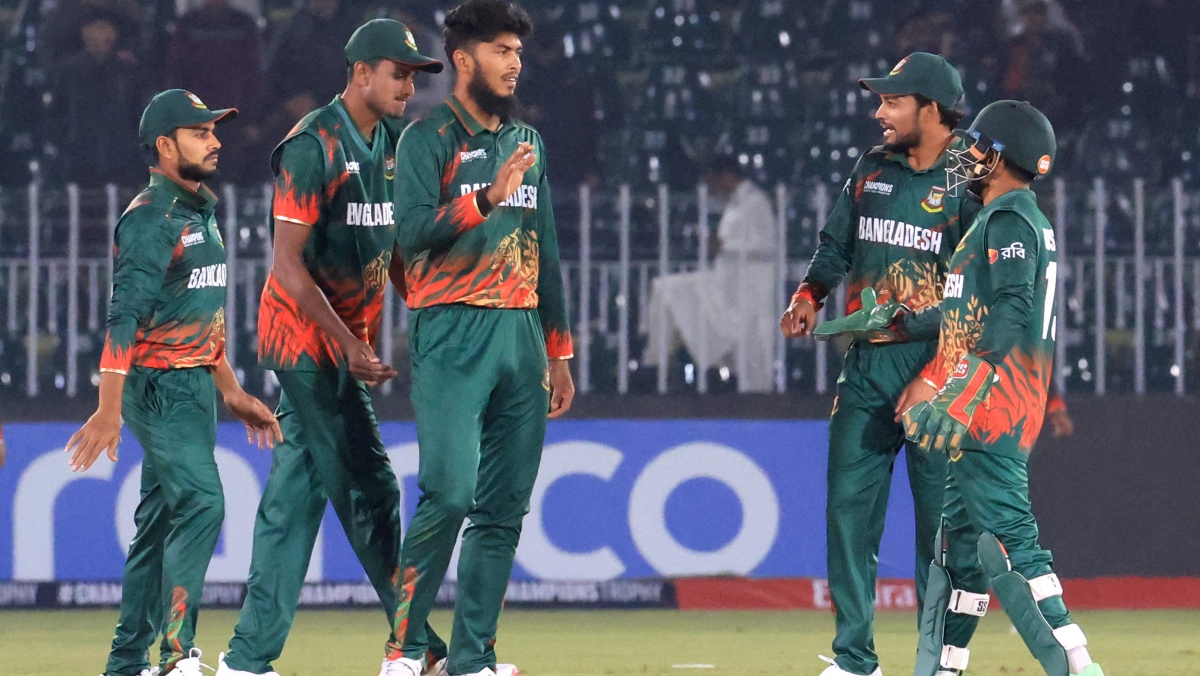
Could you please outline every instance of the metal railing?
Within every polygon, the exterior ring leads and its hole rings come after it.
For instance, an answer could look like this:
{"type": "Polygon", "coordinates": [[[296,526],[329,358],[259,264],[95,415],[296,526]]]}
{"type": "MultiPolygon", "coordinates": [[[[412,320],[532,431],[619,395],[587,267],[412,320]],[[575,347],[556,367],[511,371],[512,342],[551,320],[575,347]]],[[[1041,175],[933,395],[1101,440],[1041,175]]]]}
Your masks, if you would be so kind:
{"type": "MultiPolygon", "coordinates": [[[[1049,184],[1044,204],[1055,225],[1059,263],[1056,383],[1061,391],[1195,392],[1200,311],[1200,199],[1179,180],[1152,189],[1139,179],[1114,185],[1099,177],[1084,186],[1059,179],[1049,184]]],[[[739,371],[749,355],[739,346],[731,370],[718,372],[695,360],[672,360],[665,337],[637,348],[648,322],[665,322],[664,316],[647,316],[651,284],[660,275],[703,269],[709,265],[708,235],[714,214],[703,184],[694,192],[674,192],[660,184],[645,191],[622,185],[614,192],[593,192],[585,186],[564,202],[559,214],[578,212],[577,222],[560,219],[564,277],[575,336],[579,391],[665,392],[688,387],[705,394],[739,371]],[[652,353],[657,366],[647,375],[643,357],[652,353]]],[[[53,191],[34,183],[18,194],[0,194],[0,346],[0,384],[34,397],[48,387],[76,397],[89,375],[94,382],[112,276],[112,233],[127,196],[115,186],[89,191],[74,185],[53,191]]],[[[270,186],[246,188],[224,185],[220,218],[227,251],[227,354],[248,387],[270,393],[276,386],[272,375],[253,367],[258,297],[271,263],[266,215],[269,211],[270,186]]],[[[773,195],[778,223],[775,284],[761,292],[778,299],[780,311],[804,272],[819,229],[832,203],[832,187],[776,185],[773,195]]],[[[774,389],[829,393],[840,357],[836,344],[775,338],[773,347],[774,389]]],[[[408,309],[389,295],[379,349],[387,361],[402,356],[408,309]]],[[[841,288],[824,311],[831,318],[845,305],[841,288]]],[[[774,324],[754,329],[779,332],[774,324]]]]}

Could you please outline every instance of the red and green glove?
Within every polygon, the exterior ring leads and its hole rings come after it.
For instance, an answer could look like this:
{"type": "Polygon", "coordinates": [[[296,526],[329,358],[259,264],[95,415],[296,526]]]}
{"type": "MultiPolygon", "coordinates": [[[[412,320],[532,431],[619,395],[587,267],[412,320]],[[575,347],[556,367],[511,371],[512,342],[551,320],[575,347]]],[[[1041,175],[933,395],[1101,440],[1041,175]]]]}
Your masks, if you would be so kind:
{"type": "Polygon", "coordinates": [[[860,298],[863,307],[854,313],[820,324],[812,333],[817,340],[828,340],[840,335],[846,335],[855,339],[875,343],[901,342],[906,339],[900,327],[901,317],[909,310],[903,304],[889,300],[879,304],[875,290],[871,287],[866,287],[861,291],[860,298]]]}
{"type": "Polygon", "coordinates": [[[996,379],[995,370],[992,365],[976,356],[968,354],[962,357],[943,387],[931,401],[918,403],[903,413],[903,421],[906,437],[924,452],[957,455],[970,424],[977,406],[983,401],[996,379]]]}

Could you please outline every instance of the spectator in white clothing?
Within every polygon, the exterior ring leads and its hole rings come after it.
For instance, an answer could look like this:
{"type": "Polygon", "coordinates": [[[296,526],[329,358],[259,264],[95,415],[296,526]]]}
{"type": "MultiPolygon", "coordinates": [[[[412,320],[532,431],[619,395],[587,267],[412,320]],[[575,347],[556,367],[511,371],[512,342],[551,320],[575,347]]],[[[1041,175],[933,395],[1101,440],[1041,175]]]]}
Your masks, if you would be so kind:
{"type": "Polygon", "coordinates": [[[642,362],[654,366],[672,355],[681,343],[700,367],[724,367],[737,376],[738,392],[770,392],[774,383],[774,339],[778,246],[778,223],[767,194],[744,175],[736,158],[723,156],[714,161],[703,176],[711,196],[726,203],[713,243],[713,263],[694,272],[663,276],[653,281],[649,308],[641,329],[648,337],[642,362]]]}

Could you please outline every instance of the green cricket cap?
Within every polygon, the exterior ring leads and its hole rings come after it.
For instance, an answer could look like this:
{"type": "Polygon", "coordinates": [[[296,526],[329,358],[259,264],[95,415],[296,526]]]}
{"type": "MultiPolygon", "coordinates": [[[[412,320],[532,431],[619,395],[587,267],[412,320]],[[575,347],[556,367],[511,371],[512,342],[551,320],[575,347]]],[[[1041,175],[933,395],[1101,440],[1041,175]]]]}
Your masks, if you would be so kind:
{"type": "Polygon", "coordinates": [[[139,136],[144,147],[149,148],[154,146],[158,137],[167,135],[178,128],[195,126],[211,122],[217,123],[235,118],[239,110],[232,108],[211,110],[193,93],[180,89],[172,89],[161,92],[154,96],[143,112],[139,126],[139,136]]]}
{"type": "Polygon", "coordinates": [[[925,52],[916,52],[900,60],[884,78],[863,78],[859,80],[860,86],[877,94],[884,95],[906,95],[919,94],[935,102],[944,109],[954,109],[964,95],[960,74],[946,59],[938,55],[925,52]]]}
{"type": "Polygon", "coordinates": [[[374,19],[357,28],[345,46],[345,56],[350,64],[380,58],[384,58],[433,73],[439,73],[445,68],[442,62],[419,53],[413,34],[403,23],[390,19],[374,19]]]}

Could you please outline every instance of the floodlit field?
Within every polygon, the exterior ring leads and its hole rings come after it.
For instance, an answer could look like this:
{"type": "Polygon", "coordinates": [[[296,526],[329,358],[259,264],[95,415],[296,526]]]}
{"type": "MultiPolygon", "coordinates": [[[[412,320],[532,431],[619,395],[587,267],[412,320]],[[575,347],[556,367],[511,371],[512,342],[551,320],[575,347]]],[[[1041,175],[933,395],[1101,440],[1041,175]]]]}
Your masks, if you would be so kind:
{"type": "MultiPolygon", "coordinates": [[[[502,616],[499,650],[502,661],[513,661],[527,676],[559,676],[623,674],[745,674],[819,674],[825,665],[816,656],[828,653],[833,619],[821,612],[511,611],[502,616]]],[[[1075,617],[1088,635],[1094,657],[1103,665],[1108,676],[1179,676],[1200,674],[1200,611],[1078,612],[1075,617]]],[[[96,675],[102,670],[117,611],[0,611],[0,674],[7,676],[96,675]]],[[[383,613],[359,611],[301,611],[283,656],[275,665],[282,676],[374,675],[378,669],[385,629],[383,613]]],[[[1042,673],[1002,614],[993,613],[984,620],[973,643],[970,676],[991,676],[1042,673]]],[[[878,621],[877,643],[885,675],[911,674],[915,637],[913,617],[906,613],[883,613],[878,621]]],[[[205,651],[204,662],[215,665],[237,618],[233,611],[201,612],[198,643],[205,651]]],[[[434,626],[449,625],[447,613],[437,613],[434,626]]]]}

